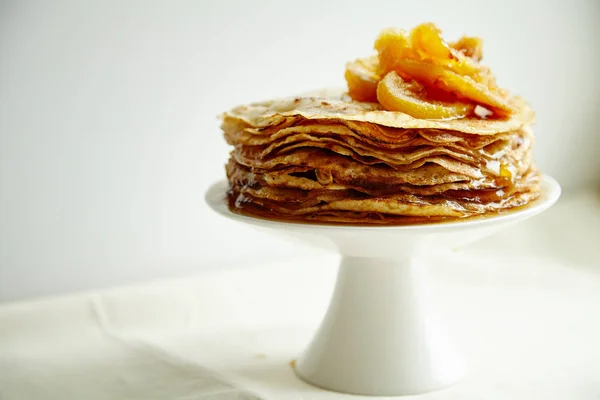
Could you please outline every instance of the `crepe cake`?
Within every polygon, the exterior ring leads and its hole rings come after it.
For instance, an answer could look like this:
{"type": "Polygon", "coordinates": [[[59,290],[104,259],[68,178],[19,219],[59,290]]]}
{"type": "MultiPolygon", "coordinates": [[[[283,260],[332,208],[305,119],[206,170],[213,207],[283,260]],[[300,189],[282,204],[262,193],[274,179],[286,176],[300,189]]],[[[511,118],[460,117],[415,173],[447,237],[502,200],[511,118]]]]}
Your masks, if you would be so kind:
{"type": "MultiPolygon", "coordinates": [[[[373,89],[368,102],[362,100],[348,78],[348,66],[346,75],[350,91],[330,91],[311,96],[298,96],[238,106],[222,115],[222,129],[226,140],[233,148],[226,170],[230,188],[227,195],[230,209],[237,213],[279,220],[357,224],[410,224],[452,220],[501,212],[525,205],[538,197],[540,176],[532,160],[534,114],[525,101],[496,87],[490,75],[485,78],[489,84],[484,88],[500,98],[488,102],[480,93],[450,91],[441,94],[437,85],[423,86],[430,78],[410,79],[403,69],[387,71],[381,66],[386,62],[379,51],[379,63],[370,61],[374,69],[360,78],[365,80],[364,94],[373,89]],[[397,96],[392,102],[382,99],[379,93],[389,75],[401,85],[390,87],[397,96]],[[373,76],[378,77],[375,87],[366,87],[373,76]],[[507,99],[505,107],[499,102],[507,99]]],[[[464,70],[479,62],[466,53],[481,54],[471,41],[471,47],[456,52],[469,62],[467,66],[442,68],[464,70]]],[[[438,67],[439,63],[409,52],[405,59],[438,67]]],[[[417,39],[400,31],[394,31],[410,39],[408,46],[416,47],[417,39]]]]}

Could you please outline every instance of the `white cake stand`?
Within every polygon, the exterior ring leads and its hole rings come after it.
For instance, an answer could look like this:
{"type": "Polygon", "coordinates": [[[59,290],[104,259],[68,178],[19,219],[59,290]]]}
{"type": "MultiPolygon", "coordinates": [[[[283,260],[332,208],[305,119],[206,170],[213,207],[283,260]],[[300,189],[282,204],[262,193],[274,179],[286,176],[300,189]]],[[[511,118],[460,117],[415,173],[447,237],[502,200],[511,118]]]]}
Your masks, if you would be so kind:
{"type": "Polygon", "coordinates": [[[425,303],[416,259],[421,252],[442,247],[454,248],[482,238],[510,225],[531,217],[545,210],[557,201],[560,195],[560,186],[552,177],[544,176],[541,197],[525,208],[490,217],[447,223],[400,226],[369,226],[331,225],[285,222],[279,222],[235,214],[228,209],[225,197],[227,182],[218,182],[207,191],[206,200],[212,209],[224,216],[279,235],[284,234],[309,243],[336,249],[342,256],[336,287],[328,310],[321,325],[304,354],[298,359],[295,369],[298,376],[310,384],[334,391],[366,395],[387,396],[420,394],[449,386],[464,376],[465,368],[463,361],[446,340],[425,303]]]}

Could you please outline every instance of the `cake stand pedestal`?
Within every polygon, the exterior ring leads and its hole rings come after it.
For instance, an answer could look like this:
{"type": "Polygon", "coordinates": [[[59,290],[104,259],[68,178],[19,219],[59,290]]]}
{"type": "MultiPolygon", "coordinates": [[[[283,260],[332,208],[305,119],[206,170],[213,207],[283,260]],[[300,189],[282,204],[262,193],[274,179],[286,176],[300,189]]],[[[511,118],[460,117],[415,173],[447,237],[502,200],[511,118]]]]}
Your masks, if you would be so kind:
{"type": "Polygon", "coordinates": [[[466,369],[462,359],[445,337],[427,303],[420,272],[419,255],[432,249],[453,248],[467,244],[544,211],[557,201],[560,195],[560,186],[553,178],[545,176],[542,181],[542,193],[538,200],[524,208],[484,218],[445,223],[402,226],[368,226],[334,225],[282,222],[244,216],[233,213],[228,209],[225,194],[228,187],[225,181],[214,184],[206,194],[207,203],[217,212],[229,218],[252,225],[279,235],[283,234],[322,247],[336,249],[342,256],[336,286],[327,312],[311,343],[296,364],[295,371],[300,378],[313,385],[338,392],[379,396],[393,396],[419,394],[447,387],[464,377],[466,369]]]}

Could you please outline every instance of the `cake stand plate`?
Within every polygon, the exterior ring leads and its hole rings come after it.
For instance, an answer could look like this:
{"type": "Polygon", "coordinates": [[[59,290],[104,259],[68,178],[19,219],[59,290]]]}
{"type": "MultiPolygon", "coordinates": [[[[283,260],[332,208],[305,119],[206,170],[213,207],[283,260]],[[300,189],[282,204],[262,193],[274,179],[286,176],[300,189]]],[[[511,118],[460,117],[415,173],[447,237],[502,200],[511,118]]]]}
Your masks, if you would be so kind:
{"type": "Polygon", "coordinates": [[[235,214],[228,209],[226,198],[228,183],[223,181],[212,184],[206,195],[206,201],[213,210],[226,217],[278,235],[286,235],[310,244],[337,250],[342,257],[336,285],[328,310],[311,343],[295,365],[295,371],[300,378],[313,385],[338,392],[379,396],[393,396],[419,394],[447,387],[465,376],[466,370],[463,360],[448,341],[427,304],[420,276],[419,254],[436,249],[463,246],[544,211],[558,200],[561,190],[559,185],[552,177],[544,176],[541,183],[541,196],[534,202],[522,208],[487,217],[451,222],[402,226],[363,226],[281,222],[235,214]]]}

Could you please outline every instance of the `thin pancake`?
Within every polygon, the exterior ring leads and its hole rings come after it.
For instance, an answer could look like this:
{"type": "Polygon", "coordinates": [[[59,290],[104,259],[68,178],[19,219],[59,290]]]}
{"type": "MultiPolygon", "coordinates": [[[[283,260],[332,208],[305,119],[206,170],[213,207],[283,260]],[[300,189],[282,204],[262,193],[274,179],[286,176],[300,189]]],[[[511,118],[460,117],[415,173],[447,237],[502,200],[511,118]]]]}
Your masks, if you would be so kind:
{"type": "Polygon", "coordinates": [[[379,104],[343,100],[342,93],[324,97],[296,97],[279,99],[239,106],[223,115],[239,119],[254,127],[265,127],[282,123],[287,117],[299,116],[309,119],[321,119],[366,122],[386,127],[409,129],[436,129],[449,130],[480,135],[490,135],[519,129],[533,122],[534,116],[533,112],[524,100],[516,97],[515,104],[519,111],[508,119],[481,119],[477,117],[473,117],[449,120],[437,120],[417,119],[403,113],[383,110],[379,104]]]}

